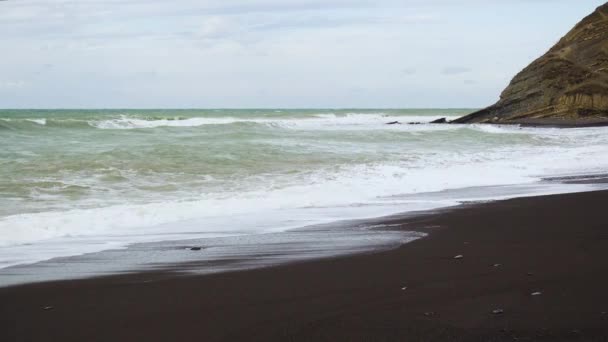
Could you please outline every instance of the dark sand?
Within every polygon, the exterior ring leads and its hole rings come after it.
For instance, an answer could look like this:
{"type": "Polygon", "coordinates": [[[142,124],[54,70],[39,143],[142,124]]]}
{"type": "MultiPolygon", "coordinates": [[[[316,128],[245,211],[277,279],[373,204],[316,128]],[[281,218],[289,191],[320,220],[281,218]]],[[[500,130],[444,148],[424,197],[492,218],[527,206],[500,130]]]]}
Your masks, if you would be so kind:
{"type": "Polygon", "coordinates": [[[0,289],[0,341],[453,341],[608,341],[608,196],[608,191],[518,199],[465,207],[414,219],[392,219],[403,222],[403,228],[431,231],[430,236],[391,251],[208,276],[186,277],[146,273],[96,279],[36,284],[0,289]],[[505,310],[503,314],[492,314],[495,309],[505,310]],[[531,296],[537,290],[543,294],[531,296]]]}

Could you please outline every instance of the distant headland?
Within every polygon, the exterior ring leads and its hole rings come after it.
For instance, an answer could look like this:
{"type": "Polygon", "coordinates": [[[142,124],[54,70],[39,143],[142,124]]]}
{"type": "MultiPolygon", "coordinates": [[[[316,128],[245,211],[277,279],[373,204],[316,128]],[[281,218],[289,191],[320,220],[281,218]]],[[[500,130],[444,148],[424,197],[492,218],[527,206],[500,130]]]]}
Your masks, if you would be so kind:
{"type": "Polygon", "coordinates": [[[453,121],[453,123],[513,123],[537,125],[574,126],[608,125],[608,2],[581,21],[545,54],[533,62],[514,77],[508,86],[502,93],[498,102],[488,107],[453,121]]]}

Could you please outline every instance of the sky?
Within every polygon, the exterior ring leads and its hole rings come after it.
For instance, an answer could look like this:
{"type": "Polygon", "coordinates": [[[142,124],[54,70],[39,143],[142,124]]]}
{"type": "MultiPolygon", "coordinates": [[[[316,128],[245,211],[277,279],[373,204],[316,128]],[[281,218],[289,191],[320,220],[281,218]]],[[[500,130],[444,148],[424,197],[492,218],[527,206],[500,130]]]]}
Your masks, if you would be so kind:
{"type": "Polygon", "coordinates": [[[0,0],[0,108],[479,108],[493,103],[514,75],[533,60],[543,54],[579,21],[605,1],[591,0],[247,0],[0,0]]]}

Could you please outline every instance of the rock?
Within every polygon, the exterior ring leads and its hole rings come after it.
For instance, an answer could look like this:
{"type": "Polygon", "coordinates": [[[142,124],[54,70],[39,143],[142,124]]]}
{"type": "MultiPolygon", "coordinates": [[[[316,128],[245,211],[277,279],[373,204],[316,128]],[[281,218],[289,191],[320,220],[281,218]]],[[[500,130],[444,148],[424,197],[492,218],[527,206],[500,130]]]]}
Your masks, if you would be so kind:
{"type": "Polygon", "coordinates": [[[465,256],[461,255],[457,255],[452,258],[454,259],[461,259],[465,256]]]}
{"type": "Polygon", "coordinates": [[[544,55],[533,62],[514,77],[508,86],[502,93],[498,102],[491,106],[450,122],[455,123],[511,123],[561,125],[608,124],[608,3],[597,8],[594,12],[581,21],[544,55]]]}
{"type": "Polygon", "coordinates": [[[400,289],[403,291],[407,290],[407,286],[405,286],[400,289]]]}
{"type": "Polygon", "coordinates": [[[498,267],[503,266],[501,264],[497,263],[492,265],[494,266],[492,267],[498,267]]]}
{"type": "Polygon", "coordinates": [[[494,309],[492,312],[492,314],[497,315],[503,314],[504,312],[504,310],[499,308],[498,309],[494,309]]]}
{"type": "Polygon", "coordinates": [[[385,123],[388,125],[402,124],[398,121],[393,121],[391,122],[385,123]]]}
{"type": "Polygon", "coordinates": [[[423,314],[427,317],[431,317],[435,315],[435,312],[426,312],[423,314]]]}
{"type": "Polygon", "coordinates": [[[441,119],[437,119],[430,122],[430,123],[434,124],[447,123],[447,119],[445,118],[439,118],[441,119]]]}
{"type": "Polygon", "coordinates": [[[49,310],[53,309],[53,306],[46,306],[41,309],[45,310],[49,310]]]}
{"type": "Polygon", "coordinates": [[[531,272],[527,272],[527,276],[532,276],[535,275],[531,272]]]}
{"type": "Polygon", "coordinates": [[[408,122],[409,125],[419,125],[423,123],[420,122],[408,122]]]}
{"type": "Polygon", "coordinates": [[[199,251],[203,248],[201,247],[191,247],[190,250],[193,251],[199,251]]]}
{"type": "Polygon", "coordinates": [[[531,293],[531,296],[538,296],[542,294],[542,292],[539,291],[531,293]]]}

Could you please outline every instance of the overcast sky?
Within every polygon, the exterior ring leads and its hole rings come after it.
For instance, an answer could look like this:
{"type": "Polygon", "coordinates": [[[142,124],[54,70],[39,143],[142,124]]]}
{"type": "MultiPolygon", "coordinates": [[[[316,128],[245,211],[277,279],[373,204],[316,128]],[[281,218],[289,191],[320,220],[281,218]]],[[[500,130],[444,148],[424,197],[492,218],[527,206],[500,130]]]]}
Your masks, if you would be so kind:
{"type": "Polygon", "coordinates": [[[481,107],[493,103],[514,74],[548,49],[576,23],[605,1],[592,0],[231,0],[9,0],[0,2],[0,108],[134,108],[347,107],[481,107]]]}

